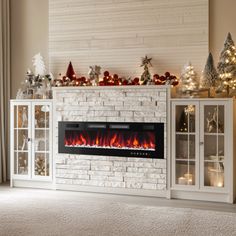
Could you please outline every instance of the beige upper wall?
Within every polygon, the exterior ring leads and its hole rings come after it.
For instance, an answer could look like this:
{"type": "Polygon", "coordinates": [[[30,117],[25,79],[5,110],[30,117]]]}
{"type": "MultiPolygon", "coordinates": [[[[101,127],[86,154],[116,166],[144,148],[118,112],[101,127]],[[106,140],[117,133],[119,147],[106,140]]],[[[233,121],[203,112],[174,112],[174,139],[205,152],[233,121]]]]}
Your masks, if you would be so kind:
{"type": "Polygon", "coordinates": [[[234,41],[236,44],[236,29],[235,25],[236,25],[235,13],[236,5],[236,1],[234,0],[209,0],[210,7],[210,21],[209,28],[210,32],[209,39],[209,48],[212,53],[216,63],[218,60],[219,55],[221,51],[228,32],[231,32],[234,41]]]}
{"type": "MultiPolygon", "coordinates": [[[[19,87],[25,76],[27,68],[32,65],[32,56],[39,52],[42,54],[45,59],[46,65],[48,61],[48,0],[11,0],[11,58],[12,98],[14,98],[19,87]]],[[[236,31],[234,15],[234,11],[236,8],[236,0],[209,0],[210,4],[210,32],[209,39],[210,37],[209,47],[216,61],[218,60],[218,56],[222,48],[227,32],[231,32],[236,43],[236,31]]]]}
{"type": "Polygon", "coordinates": [[[174,74],[179,75],[183,65],[189,60],[192,62],[197,72],[201,72],[204,62],[209,50],[208,46],[209,36],[208,32],[209,26],[209,17],[208,0],[121,0],[115,1],[105,0],[101,1],[93,0],[49,0],[49,60],[50,70],[55,74],[64,73],[69,61],[72,61],[78,76],[87,76],[89,65],[99,64],[102,68],[102,71],[106,70],[124,76],[138,77],[143,73],[143,68],[139,66],[141,63],[141,57],[147,55],[152,58],[152,66],[150,70],[153,75],[155,73],[162,74],[168,71],[174,74]]]}
{"type": "Polygon", "coordinates": [[[27,69],[32,67],[32,58],[36,53],[40,52],[44,58],[45,64],[48,65],[48,0],[10,0],[11,18],[11,76],[12,80],[11,97],[15,98],[17,91],[25,77],[27,69]]]}

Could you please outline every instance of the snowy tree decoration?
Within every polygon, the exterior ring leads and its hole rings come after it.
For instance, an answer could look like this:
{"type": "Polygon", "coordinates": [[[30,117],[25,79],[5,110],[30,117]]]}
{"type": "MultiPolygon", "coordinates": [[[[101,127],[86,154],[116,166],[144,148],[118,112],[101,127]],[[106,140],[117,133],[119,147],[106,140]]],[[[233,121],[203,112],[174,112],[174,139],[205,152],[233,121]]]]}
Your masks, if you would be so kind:
{"type": "Polygon", "coordinates": [[[44,63],[43,58],[39,52],[38,54],[34,55],[32,60],[33,64],[33,65],[35,68],[35,75],[44,75],[46,71],[46,68],[44,63]]]}
{"type": "Polygon", "coordinates": [[[227,92],[227,96],[228,95],[230,94],[230,90],[235,90],[236,88],[236,50],[235,45],[230,33],[228,33],[224,46],[223,50],[221,52],[218,65],[217,64],[218,73],[219,71],[220,84],[218,88],[219,91],[223,92],[227,92]]]}
{"type": "Polygon", "coordinates": [[[198,86],[197,75],[195,71],[194,72],[194,67],[192,66],[190,62],[189,63],[185,65],[182,71],[180,78],[179,92],[184,95],[189,95],[193,92],[197,90],[199,85],[198,86]]]}
{"type": "Polygon", "coordinates": [[[35,73],[29,69],[27,71],[26,76],[23,82],[21,87],[18,91],[17,96],[18,100],[20,98],[26,98],[24,99],[33,98],[50,98],[52,97],[52,93],[51,88],[53,81],[53,77],[51,73],[49,74],[45,74],[46,71],[44,62],[43,61],[43,57],[38,53],[33,57],[32,61],[35,68],[35,73]]]}
{"type": "Polygon", "coordinates": [[[218,74],[214,65],[214,62],[213,57],[211,53],[209,53],[206,64],[201,76],[200,84],[200,88],[207,89],[211,87],[216,87],[218,82],[218,74]]]}

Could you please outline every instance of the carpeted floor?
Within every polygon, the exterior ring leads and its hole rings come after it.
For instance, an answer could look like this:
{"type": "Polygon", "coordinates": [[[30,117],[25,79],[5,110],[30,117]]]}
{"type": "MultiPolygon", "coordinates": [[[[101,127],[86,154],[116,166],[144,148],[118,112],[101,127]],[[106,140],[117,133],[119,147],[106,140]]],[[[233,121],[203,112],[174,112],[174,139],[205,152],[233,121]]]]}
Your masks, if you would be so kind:
{"type": "Polygon", "coordinates": [[[161,206],[163,204],[155,204],[155,201],[149,204],[148,198],[141,198],[140,204],[137,197],[130,197],[111,195],[73,192],[18,189],[12,189],[5,187],[0,189],[0,236],[75,236],[92,235],[96,236],[105,235],[110,236],[114,235],[125,236],[131,236],[135,235],[146,236],[158,235],[165,236],[171,235],[186,236],[196,235],[197,236],[207,236],[214,235],[231,236],[236,235],[236,213],[204,210],[161,206]]]}

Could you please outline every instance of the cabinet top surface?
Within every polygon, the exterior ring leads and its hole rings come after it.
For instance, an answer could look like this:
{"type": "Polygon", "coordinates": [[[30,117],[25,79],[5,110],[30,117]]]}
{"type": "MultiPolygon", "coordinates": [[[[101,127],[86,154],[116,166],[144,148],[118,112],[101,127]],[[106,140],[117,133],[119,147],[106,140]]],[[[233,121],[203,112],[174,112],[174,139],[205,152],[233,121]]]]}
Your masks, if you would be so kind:
{"type": "Polygon", "coordinates": [[[232,97],[233,98],[171,98],[170,101],[180,101],[185,102],[204,101],[236,101],[236,98],[232,97]]]}
{"type": "Polygon", "coordinates": [[[51,102],[54,100],[52,99],[10,99],[10,102],[51,102]]]}

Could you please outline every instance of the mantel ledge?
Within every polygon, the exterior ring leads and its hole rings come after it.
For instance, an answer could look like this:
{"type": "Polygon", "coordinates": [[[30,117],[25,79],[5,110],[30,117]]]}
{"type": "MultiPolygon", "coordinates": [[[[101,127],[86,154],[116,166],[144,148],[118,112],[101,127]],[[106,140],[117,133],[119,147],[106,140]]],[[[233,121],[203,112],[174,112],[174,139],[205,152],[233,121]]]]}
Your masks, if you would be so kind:
{"type": "Polygon", "coordinates": [[[170,90],[171,88],[171,86],[169,85],[127,85],[129,86],[125,85],[127,86],[66,86],[56,87],[52,87],[52,90],[56,91],[67,90],[136,90],[149,89],[166,90],[170,90]]]}

